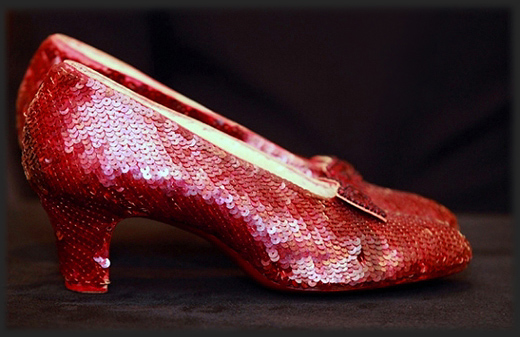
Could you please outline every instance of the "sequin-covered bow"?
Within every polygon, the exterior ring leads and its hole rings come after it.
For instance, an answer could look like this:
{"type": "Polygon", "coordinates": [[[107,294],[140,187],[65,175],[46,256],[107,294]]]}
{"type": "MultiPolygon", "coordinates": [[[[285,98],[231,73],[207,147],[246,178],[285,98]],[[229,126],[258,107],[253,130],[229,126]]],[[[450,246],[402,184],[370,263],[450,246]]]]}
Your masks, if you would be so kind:
{"type": "Polygon", "coordinates": [[[385,222],[386,222],[386,212],[372,201],[370,197],[363,192],[362,177],[350,163],[331,156],[313,156],[310,161],[321,173],[325,178],[337,181],[340,185],[337,197],[353,206],[358,208],[368,213],[385,222]]]}

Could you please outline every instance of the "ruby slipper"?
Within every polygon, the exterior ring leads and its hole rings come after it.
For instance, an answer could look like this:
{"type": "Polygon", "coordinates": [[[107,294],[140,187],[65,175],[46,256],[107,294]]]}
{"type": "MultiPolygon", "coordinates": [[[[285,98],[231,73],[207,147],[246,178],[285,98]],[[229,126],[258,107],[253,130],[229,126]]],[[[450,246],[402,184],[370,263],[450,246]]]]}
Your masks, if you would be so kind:
{"type": "MultiPolygon", "coordinates": [[[[382,287],[448,275],[463,270],[472,258],[469,243],[457,229],[437,219],[398,212],[384,212],[373,198],[368,198],[349,184],[343,185],[335,179],[312,177],[268,154],[199,120],[170,109],[115,82],[88,67],[73,61],[64,61],[49,69],[25,113],[22,141],[22,162],[29,183],[38,195],[55,231],[61,272],[69,289],[82,292],[106,292],[109,281],[109,244],[115,226],[121,219],[138,216],[174,225],[204,237],[226,251],[248,275],[267,287],[283,290],[341,291],[382,287]]],[[[359,179],[346,166],[339,169],[352,175],[349,181],[359,179]]],[[[326,167],[334,168],[334,164],[325,159],[326,167]]]]}
{"type": "Polygon", "coordinates": [[[73,60],[88,66],[139,94],[178,112],[188,115],[243,141],[314,178],[328,178],[339,182],[343,187],[343,194],[352,204],[372,212],[383,219],[387,213],[404,214],[431,218],[448,224],[458,229],[457,219],[447,208],[431,200],[415,194],[381,187],[364,181],[359,173],[348,162],[327,156],[315,156],[309,159],[294,154],[240,125],[212,111],[158,82],[127,64],[89,45],[62,34],[53,34],[43,41],[33,57],[19,89],[17,104],[17,126],[20,145],[25,118],[24,113],[51,66],[65,60],[73,60]]]}

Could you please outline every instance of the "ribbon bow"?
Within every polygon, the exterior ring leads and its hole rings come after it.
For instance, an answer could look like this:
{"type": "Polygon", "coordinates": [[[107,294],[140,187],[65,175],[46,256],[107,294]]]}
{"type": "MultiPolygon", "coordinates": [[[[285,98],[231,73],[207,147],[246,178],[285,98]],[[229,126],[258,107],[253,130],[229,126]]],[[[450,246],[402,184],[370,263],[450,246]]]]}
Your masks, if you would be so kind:
{"type": "Polygon", "coordinates": [[[315,166],[321,171],[325,178],[337,181],[340,185],[337,197],[351,205],[385,222],[387,221],[385,211],[375,204],[368,195],[364,194],[362,185],[363,181],[362,176],[358,173],[350,163],[333,157],[325,156],[316,156],[311,158],[311,160],[315,166]]]}

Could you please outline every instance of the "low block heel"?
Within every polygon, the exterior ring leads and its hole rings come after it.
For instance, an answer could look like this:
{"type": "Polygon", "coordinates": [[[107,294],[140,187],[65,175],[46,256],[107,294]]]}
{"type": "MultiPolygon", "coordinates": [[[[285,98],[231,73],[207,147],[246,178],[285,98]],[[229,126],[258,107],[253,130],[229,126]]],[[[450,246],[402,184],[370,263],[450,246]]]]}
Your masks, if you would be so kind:
{"type": "Polygon", "coordinates": [[[49,217],[55,232],[60,271],[64,278],[66,288],[76,292],[89,293],[104,293],[108,291],[109,277],[109,246],[114,228],[121,219],[110,214],[88,206],[78,206],[60,199],[41,198],[41,202],[49,217]]]}

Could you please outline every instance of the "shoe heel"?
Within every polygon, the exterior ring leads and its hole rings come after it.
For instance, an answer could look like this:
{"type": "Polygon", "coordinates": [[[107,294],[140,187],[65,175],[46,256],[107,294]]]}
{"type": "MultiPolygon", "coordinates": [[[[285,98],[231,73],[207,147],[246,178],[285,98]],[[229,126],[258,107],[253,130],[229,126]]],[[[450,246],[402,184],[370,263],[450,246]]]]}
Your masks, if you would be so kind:
{"type": "Polygon", "coordinates": [[[65,285],[69,290],[85,293],[107,293],[109,281],[109,246],[114,228],[121,219],[94,207],[84,206],[80,207],[64,200],[52,200],[48,198],[42,198],[41,202],[49,217],[55,232],[60,271],[65,280],[65,285]]]}

